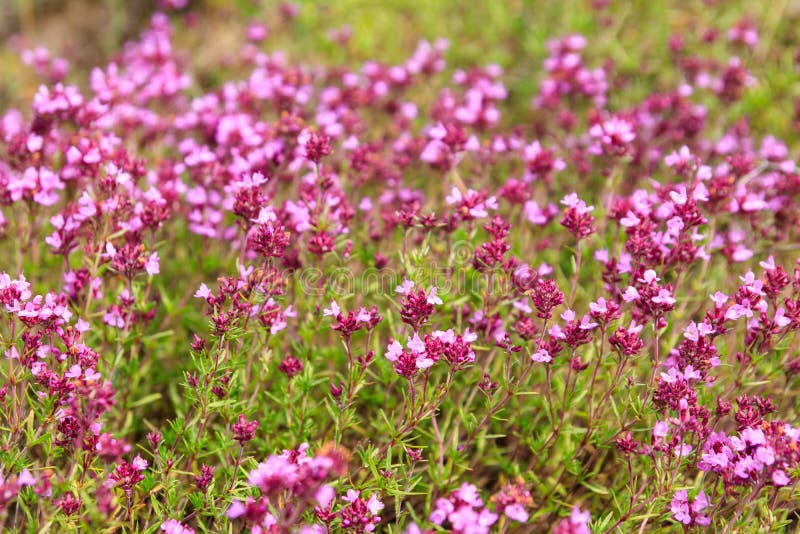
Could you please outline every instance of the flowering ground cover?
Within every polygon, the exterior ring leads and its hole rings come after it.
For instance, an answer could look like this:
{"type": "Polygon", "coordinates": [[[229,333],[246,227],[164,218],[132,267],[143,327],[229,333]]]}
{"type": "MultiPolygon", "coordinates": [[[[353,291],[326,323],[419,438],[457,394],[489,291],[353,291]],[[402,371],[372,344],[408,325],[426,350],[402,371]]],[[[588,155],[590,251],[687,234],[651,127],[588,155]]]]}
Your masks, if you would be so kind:
{"type": "Polygon", "coordinates": [[[6,45],[39,79],[31,95],[20,80],[6,84],[0,116],[0,520],[8,532],[375,532],[416,533],[705,531],[734,532],[794,531],[800,520],[800,426],[798,404],[800,305],[800,170],[796,167],[795,53],[789,8],[748,19],[739,7],[706,3],[678,13],[684,32],[672,33],[658,14],[593,3],[546,29],[531,12],[514,19],[514,3],[475,8],[489,28],[467,27],[462,35],[485,43],[493,28],[512,41],[483,49],[445,24],[448,40],[413,34],[414,24],[400,25],[384,57],[351,27],[331,25],[322,39],[289,42],[326,18],[312,6],[285,4],[259,10],[244,5],[236,16],[212,23],[217,11],[168,0],[129,41],[89,68],[17,38],[6,45]],[[198,58],[205,23],[234,42],[221,54],[198,58]],[[643,44],[638,51],[623,46],[631,35],[643,44]],[[516,58],[531,47],[540,57],[516,58]]]}

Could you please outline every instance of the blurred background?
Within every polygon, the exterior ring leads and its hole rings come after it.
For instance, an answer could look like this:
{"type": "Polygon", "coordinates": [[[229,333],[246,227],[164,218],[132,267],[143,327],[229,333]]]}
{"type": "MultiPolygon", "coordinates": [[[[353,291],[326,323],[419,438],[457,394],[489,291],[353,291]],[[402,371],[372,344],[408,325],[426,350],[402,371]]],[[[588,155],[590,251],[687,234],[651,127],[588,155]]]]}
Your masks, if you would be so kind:
{"type": "Polygon", "coordinates": [[[21,51],[41,45],[71,62],[67,82],[86,88],[90,68],[109,62],[126,41],[136,37],[156,9],[169,13],[175,25],[174,44],[195,67],[197,86],[213,86],[230,75],[219,67],[232,61],[241,48],[249,23],[261,23],[268,32],[260,46],[267,52],[284,51],[291,60],[305,64],[341,64],[354,68],[367,60],[398,63],[410,55],[419,39],[447,38],[452,43],[447,55],[451,68],[496,63],[505,68],[511,111],[526,112],[538,85],[548,39],[578,32],[590,41],[585,54],[592,66],[611,61],[622,85],[611,92],[611,107],[633,104],[657,88],[674,87],[680,72],[671,67],[670,39],[681,39],[690,51],[724,62],[731,56],[725,32],[745,20],[758,31],[759,43],[754,50],[741,49],[741,55],[758,82],[737,105],[733,115],[750,115],[754,128],[785,136],[796,129],[799,89],[797,85],[800,0],[733,1],[717,0],[638,0],[630,1],[582,0],[541,1],[529,0],[464,1],[456,0],[354,0],[278,2],[263,0],[0,0],[0,107],[19,106],[24,110],[41,81],[20,58],[21,51]]]}

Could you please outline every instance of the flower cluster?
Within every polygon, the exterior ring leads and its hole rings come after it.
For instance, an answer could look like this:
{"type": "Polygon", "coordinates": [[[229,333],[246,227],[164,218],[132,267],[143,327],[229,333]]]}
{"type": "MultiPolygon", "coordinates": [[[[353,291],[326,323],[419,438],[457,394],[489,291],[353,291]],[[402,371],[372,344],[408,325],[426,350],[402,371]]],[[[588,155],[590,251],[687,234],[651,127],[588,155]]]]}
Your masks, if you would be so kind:
{"type": "Polygon", "coordinates": [[[700,491],[695,497],[689,500],[687,490],[677,490],[670,506],[674,519],[685,525],[695,525],[704,527],[710,525],[710,519],[702,513],[710,506],[707,497],[703,491],[700,491]]]}
{"type": "Polygon", "coordinates": [[[326,483],[331,479],[336,477],[346,470],[347,458],[342,451],[332,448],[320,452],[313,457],[308,454],[309,445],[305,443],[295,450],[287,450],[278,455],[272,455],[248,474],[248,483],[260,491],[260,498],[234,502],[227,511],[227,516],[232,519],[242,518],[249,524],[258,526],[268,533],[273,526],[281,527],[292,524],[294,518],[301,516],[304,508],[316,506],[326,508],[333,500],[336,492],[326,483]]]}
{"type": "Polygon", "coordinates": [[[704,443],[703,450],[698,466],[699,470],[717,473],[727,486],[748,485],[755,483],[771,485],[779,487],[788,485],[792,480],[787,473],[796,469],[800,464],[800,429],[779,421],[762,422],[759,426],[743,428],[737,435],[728,435],[723,432],[712,433],[704,443]]]}
{"type": "Polygon", "coordinates": [[[498,516],[487,508],[479,495],[477,488],[473,485],[465,483],[459,489],[455,490],[446,498],[439,498],[436,502],[436,506],[430,517],[431,522],[438,525],[448,524],[452,532],[461,534],[470,533],[478,534],[482,533],[487,534],[491,532],[489,528],[497,522],[498,516]]]}
{"type": "MultiPolygon", "coordinates": [[[[632,532],[656,528],[778,531],[795,521],[800,479],[798,404],[800,305],[800,172],[793,155],[800,126],[800,102],[783,89],[792,74],[783,64],[795,57],[792,9],[777,24],[767,16],[744,17],[731,3],[691,3],[639,24],[647,10],[596,0],[580,20],[588,35],[560,35],[549,7],[514,15],[524,27],[548,28],[552,36],[495,32],[496,19],[513,15],[506,3],[462,9],[466,18],[487,15],[471,46],[439,39],[358,63],[368,39],[333,6],[322,16],[297,4],[245,2],[230,9],[203,2],[157,0],[157,11],[121,34],[137,36],[90,69],[82,54],[35,46],[26,25],[3,45],[20,58],[2,56],[11,81],[0,95],[0,288],[0,525],[9,531],[230,532],[323,534],[329,532],[632,532]],[[483,48],[483,34],[502,36],[503,50],[483,48]],[[642,28],[664,29],[641,40],[642,28]]],[[[421,16],[412,8],[391,35],[403,44],[421,16]]],[[[434,2],[423,11],[435,22],[447,10],[434,2]]],[[[371,17],[377,37],[384,17],[371,17]]]]}

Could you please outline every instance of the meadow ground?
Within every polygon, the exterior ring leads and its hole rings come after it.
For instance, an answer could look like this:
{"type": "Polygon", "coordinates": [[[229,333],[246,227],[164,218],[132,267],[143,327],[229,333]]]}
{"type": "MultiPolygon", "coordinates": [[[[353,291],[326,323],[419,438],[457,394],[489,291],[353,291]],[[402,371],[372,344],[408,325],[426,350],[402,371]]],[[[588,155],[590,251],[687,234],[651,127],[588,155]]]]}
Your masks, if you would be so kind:
{"type": "Polygon", "coordinates": [[[800,126],[800,1],[470,2],[405,0],[290,3],[162,0],[150,2],[18,0],[0,5],[0,345],[7,361],[0,368],[0,523],[11,532],[472,532],[791,531],[797,526],[800,467],[796,331],[800,328],[800,176],[794,167],[800,126]]]}

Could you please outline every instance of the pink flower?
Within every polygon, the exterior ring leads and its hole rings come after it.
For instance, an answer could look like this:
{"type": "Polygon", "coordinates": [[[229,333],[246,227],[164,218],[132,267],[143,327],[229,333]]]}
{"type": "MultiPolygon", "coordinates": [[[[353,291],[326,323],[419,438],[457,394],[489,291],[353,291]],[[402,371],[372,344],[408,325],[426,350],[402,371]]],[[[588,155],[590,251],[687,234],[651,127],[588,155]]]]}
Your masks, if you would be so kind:
{"type": "Polygon", "coordinates": [[[574,506],[571,513],[570,517],[559,522],[553,529],[553,534],[591,534],[588,525],[590,518],[589,512],[581,510],[578,506],[574,506]]]}
{"type": "Polygon", "coordinates": [[[206,299],[211,295],[211,291],[208,287],[208,286],[204,284],[200,284],[200,288],[195,292],[194,296],[195,298],[206,299]]]}
{"type": "Polygon", "coordinates": [[[504,510],[505,515],[511,519],[521,523],[527,522],[529,518],[529,514],[528,513],[521,504],[515,503],[506,507],[504,510]]]}
{"type": "Polygon", "coordinates": [[[710,524],[710,519],[701,513],[710,506],[705,493],[701,490],[694,499],[689,499],[687,491],[678,489],[675,493],[670,506],[674,519],[685,525],[691,525],[706,526],[710,524]]]}
{"type": "Polygon", "coordinates": [[[378,515],[379,513],[384,507],[383,503],[378,499],[376,494],[373,494],[370,498],[367,503],[367,507],[370,512],[374,515],[378,515]]]}
{"type": "Polygon", "coordinates": [[[242,516],[246,513],[246,507],[242,502],[238,501],[234,501],[231,505],[226,512],[226,516],[231,519],[235,519],[242,516]]]}
{"type": "Polygon", "coordinates": [[[413,281],[405,279],[402,284],[396,287],[395,292],[399,294],[405,295],[409,295],[412,291],[415,285],[413,281]]]}
{"type": "Polygon", "coordinates": [[[145,264],[145,271],[150,275],[159,274],[160,270],[159,261],[159,257],[157,252],[153,252],[148,258],[145,264]]]}
{"type": "Polygon", "coordinates": [[[341,310],[336,301],[332,300],[329,308],[325,308],[323,311],[323,316],[330,316],[337,319],[341,314],[341,310]]]}
{"type": "Polygon", "coordinates": [[[389,346],[387,351],[385,355],[388,360],[393,362],[396,361],[403,351],[403,347],[398,341],[393,341],[389,346]]]}
{"type": "Polygon", "coordinates": [[[178,521],[173,519],[169,519],[161,524],[160,529],[162,531],[166,534],[194,534],[195,530],[185,526],[178,521]]]}
{"type": "Polygon", "coordinates": [[[663,421],[658,421],[654,426],[652,433],[654,437],[659,438],[663,438],[667,436],[668,432],[668,426],[667,422],[663,421]]]}
{"type": "Polygon", "coordinates": [[[536,362],[543,363],[550,363],[552,360],[552,358],[546,349],[538,349],[531,357],[531,359],[536,362]]]}
{"type": "Polygon", "coordinates": [[[148,466],[148,462],[142,458],[140,457],[142,456],[137,455],[132,462],[133,467],[138,470],[141,471],[145,470],[148,466]]]}
{"type": "Polygon", "coordinates": [[[370,323],[372,319],[372,316],[365,308],[361,307],[356,317],[356,321],[362,323],[370,323]]]}
{"type": "Polygon", "coordinates": [[[428,304],[439,305],[443,304],[442,299],[437,296],[437,287],[432,287],[429,292],[427,296],[427,300],[428,304]]]}
{"type": "Polygon", "coordinates": [[[17,479],[17,483],[21,486],[32,486],[36,484],[36,478],[26,469],[21,471],[17,479]]]}
{"type": "Polygon", "coordinates": [[[791,481],[789,477],[785,473],[783,470],[778,469],[773,472],[771,477],[773,482],[776,486],[784,486],[788,485],[791,481]]]}

